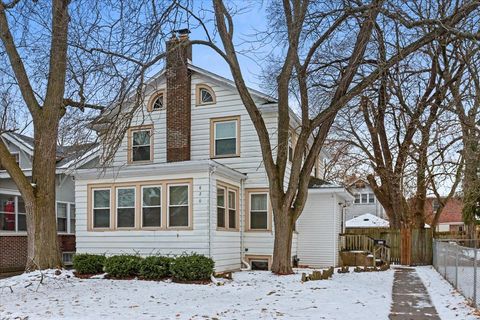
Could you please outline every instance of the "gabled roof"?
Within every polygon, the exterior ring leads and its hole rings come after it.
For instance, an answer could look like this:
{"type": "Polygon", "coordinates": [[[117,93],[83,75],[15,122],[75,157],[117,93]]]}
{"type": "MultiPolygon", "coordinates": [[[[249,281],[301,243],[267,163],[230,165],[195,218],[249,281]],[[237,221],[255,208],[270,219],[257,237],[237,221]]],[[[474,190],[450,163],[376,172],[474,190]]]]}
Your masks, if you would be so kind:
{"type": "MultiPolygon", "coordinates": [[[[74,165],[77,166],[81,163],[85,163],[85,161],[91,161],[93,150],[98,151],[98,143],[87,143],[85,144],[80,144],[65,146],[57,145],[57,168],[66,169],[70,168],[74,165]]],[[[1,135],[7,141],[16,146],[27,154],[33,157],[34,144],[34,140],[32,137],[12,132],[7,132],[1,135]]],[[[25,170],[30,170],[26,168],[25,170]]]]}

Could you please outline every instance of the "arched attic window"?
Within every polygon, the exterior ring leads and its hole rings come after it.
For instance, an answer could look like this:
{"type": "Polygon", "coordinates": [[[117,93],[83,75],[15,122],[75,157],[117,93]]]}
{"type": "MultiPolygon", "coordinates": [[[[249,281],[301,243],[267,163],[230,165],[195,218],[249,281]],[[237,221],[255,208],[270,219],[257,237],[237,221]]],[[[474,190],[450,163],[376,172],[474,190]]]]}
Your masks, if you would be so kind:
{"type": "Polygon", "coordinates": [[[147,109],[149,112],[161,110],[164,110],[166,106],[166,97],[165,92],[164,90],[160,90],[152,95],[147,106],[147,109]]]}
{"type": "Polygon", "coordinates": [[[198,84],[196,88],[196,101],[197,105],[205,105],[214,104],[216,103],[216,99],[215,94],[212,88],[205,84],[198,84]]]}

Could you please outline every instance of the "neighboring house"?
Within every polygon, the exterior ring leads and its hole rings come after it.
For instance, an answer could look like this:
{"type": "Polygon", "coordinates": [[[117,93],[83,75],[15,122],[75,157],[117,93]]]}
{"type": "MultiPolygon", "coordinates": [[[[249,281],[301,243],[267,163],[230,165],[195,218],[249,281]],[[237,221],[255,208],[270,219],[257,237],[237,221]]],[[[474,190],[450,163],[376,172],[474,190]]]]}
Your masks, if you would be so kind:
{"type": "Polygon", "coordinates": [[[385,211],[380,203],[375,196],[373,191],[368,182],[363,179],[354,177],[349,180],[346,185],[349,191],[353,194],[355,198],[352,204],[347,208],[346,213],[346,219],[349,220],[357,217],[367,213],[374,215],[383,219],[387,219],[385,211]]]}
{"type": "MultiPolygon", "coordinates": [[[[262,161],[262,154],[257,134],[233,82],[191,64],[191,49],[189,45],[177,46],[180,41],[188,41],[188,37],[181,35],[172,39],[166,44],[170,50],[175,45],[178,49],[167,53],[166,69],[154,77],[148,84],[144,105],[134,116],[130,127],[117,151],[111,166],[100,169],[82,169],[77,171],[75,182],[77,213],[77,252],[108,254],[137,253],[143,255],[194,252],[213,257],[217,272],[241,269],[242,260],[250,263],[254,269],[270,268],[273,253],[274,231],[267,176],[262,161]]],[[[293,237],[292,259],[296,256],[299,264],[325,266],[338,264],[337,241],[341,220],[338,215],[346,201],[352,201],[353,197],[342,187],[312,186],[306,206],[293,237]],[[306,240],[302,237],[309,218],[319,225],[318,234],[329,233],[326,242],[312,249],[319,259],[311,259],[300,242],[306,241],[315,246],[319,239],[306,240]]],[[[250,90],[271,135],[271,144],[276,146],[277,104],[276,99],[255,90],[250,90]]],[[[292,113],[290,148],[293,153],[299,119],[292,113]]],[[[321,176],[325,155],[321,153],[312,175],[321,176]]],[[[102,131],[108,111],[92,127],[102,131]]]]}
{"type": "MultiPolygon", "coordinates": [[[[465,231],[464,226],[462,215],[463,203],[461,198],[457,198],[451,197],[447,202],[440,215],[436,229],[436,231],[441,232],[458,232],[465,231]]],[[[439,208],[439,204],[437,199],[433,197],[428,197],[425,205],[426,215],[428,223],[431,223],[434,215],[439,208]]]]}
{"type": "MultiPolygon", "coordinates": [[[[25,204],[15,184],[6,171],[0,166],[0,272],[21,270],[26,266],[27,246],[26,217],[25,204]]],[[[87,163],[89,159],[85,151],[89,146],[63,147],[59,146],[57,153],[56,198],[57,227],[59,236],[59,241],[63,256],[67,263],[70,258],[75,249],[75,204],[74,181],[72,173],[74,168],[87,163]]],[[[23,135],[9,132],[1,135],[1,139],[5,142],[9,150],[27,177],[31,177],[33,150],[33,138],[23,135]]]]}

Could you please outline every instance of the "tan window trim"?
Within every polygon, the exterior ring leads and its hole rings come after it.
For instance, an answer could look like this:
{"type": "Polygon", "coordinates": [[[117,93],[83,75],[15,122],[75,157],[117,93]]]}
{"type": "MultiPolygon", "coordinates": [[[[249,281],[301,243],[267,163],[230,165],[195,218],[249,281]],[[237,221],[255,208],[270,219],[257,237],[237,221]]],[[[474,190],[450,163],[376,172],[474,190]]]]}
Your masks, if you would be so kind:
{"type": "Polygon", "coordinates": [[[267,260],[268,262],[268,270],[271,270],[272,260],[272,256],[270,255],[257,255],[251,254],[253,255],[245,255],[245,259],[251,266],[251,261],[260,260],[267,260]]]}
{"type": "Polygon", "coordinates": [[[192,185],[191,183],[179,182],[172,182],[166,184],[167,192],[166,191],[167,199],[166,207],[167,213],[166,211],[167,218],[166,225],[168,230],[191,230],[193,221],[192,220],[192,206],[193,194],[192,185]],[[188,225],[186,226],[179,226],[177,227],[173,226],[173,227],[169,225],[169,218],[168,220],[169,214],[170,200],[169,198],[170,186],[186,186],[184,185],[188,186],[188,225]]]}
{"type": "Polygon", "coordinates": [[[87,230],[96,232],[99,231],[123,231],[127,230],[144,231],[153,231],[151,230],[168,231],[193,230],[193,179],[180,179],[176,180],[165,180],[139,181],[119,183],[103,184],[88,184],[87,189],[87,230]],[[168,215],[167,191],[169,185],[181,185],[188,185],[189,189],[189,201],[188,205],[189,223],[189,227],[168,227],[167,215],[168,215]],[[142,209],[141,188],[145,186],[161,186],[161,227],[142,227],[142,209]],[[136,189],[135,216],[135,228],[117,228],[117,222],[116,189],[120,187],[133,187],[136,189]],[[110,228],[93,228],[93,190],[106,189],[110,190],[110,228]]]}
{"type": "Polygon", "coordinates": [[[216,96],[214,90],[209,86],[206,84],[202,83],[196,85],[196,106],[198,106],[211,105],[216,104],[216,96]],[[213,99],[213,102],[202,102],[201,99],[201,94],[200,94],[202,89],[204,89],[208,91],[211,95],[213,99]]]}
{"type": "MultiPolygon", "coordinates": [[[[164,226],[163,217],[163,209],[164,211],[163,205],[164,201],[163,197],[164,189],[162,184],[154,185],[142,184],[140,187],[140,193],[141,193],[139,198],[140,204],[140,228],[143,230],[156,230],[160,229],[164,226]],[[147,227],[143,226],[143,192],[144,188],[150,188],[148,187],[152,188],[157,187],[155,188],[160,188],[160,226],[149,226],[147,227]]],[[[157,206],[147,206],[147,208],[154,208],[157,206]]]]}
{"type": "Polygon", "coordinates": [[[240,116],[227,116],[229,117],[211,118],[210,121],[210,157],[213,159],[229,158],[236,157],[240,157],[240,142],[241,138],[240,123],[240,116]],[[215,155],[215,124],[221,122],[226,122],[228,121],[236,121],[237,126],[236,131],[236,153],[227,155],[215,155]]]}
{"type": "Polygon", "coordinates": [[[149,112],[162,111],[166,109],[166,97],[165,90],[163,89],[161,89],[152,94],[148,102],[147,107],[147,111],[149,112]],[[160,95],[163,95],[163,107],[160,109],[154,109],[153,107],[155,102],[160,95]]]}
{"type": "Polygon", "coordinates": [[[269,195],[269,188],[257,188],[255,189],[245,189],[245,221],[246,219],[245,228],[245,232],[272,232],[273,216],[272,208],[269,195]],[[267,229],[251,229],[250,224],[250,206],[251,194],[267,194],[267,229]]]}
{"type": "Polygon", "coordinates": [[[138,196],[137,198],[138,193],[137,189],[135,185],[132,185],[128,186],[117,186],[114,188],[115,196],[115,213],[114,211],[115,217],[115,229],[118,230],[136,230],[138,225],[137,224],[136,218],[137,212],[137,206],[138,196]],[[133,189],[134,191],[135,202],[134,203],[134,226],[132,227],[119,227],[118,224],[118,209],[120,209],[118,203],[118,191],[121,189],[133,189]]]}
{"type": "Polygon", "coordinates": [[[127,160],[128,164],[141,164],[152,163],[154,158],[154,135],[153,124],[148,124],[150,125],[142,125],[138,126],[130,127],[127,132],[128,139],[127,154],[127,160]],[[150,130],[150,160],[138,161],[133,161],[133,132],[140,131],[148,131],[146,130],[150,130]]]}
{"type": "Polygon", "coordinates": [[[239,204],[239,187],[221,181],[217,181],[217,189],[221,187],[224,191],[225,203],[225,227],[218,227],[218,220],[217,223],[217,227],[216,227],[218,231],[225,231],[238,232],[240,223],[239,204]],[[230,191],[235,193],[236,209],[235,207],[236,213],[235,220],[235,228],[229,228],[229,214],[230,206],[228,194],[229,190],[230,191]]]}

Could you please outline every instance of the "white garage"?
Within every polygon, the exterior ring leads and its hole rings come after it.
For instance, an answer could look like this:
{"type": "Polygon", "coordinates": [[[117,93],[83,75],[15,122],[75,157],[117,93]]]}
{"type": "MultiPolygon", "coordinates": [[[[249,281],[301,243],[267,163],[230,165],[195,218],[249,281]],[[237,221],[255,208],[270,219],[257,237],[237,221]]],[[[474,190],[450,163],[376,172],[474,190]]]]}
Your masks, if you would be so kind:
{"type": "Polygon", "coordinates": [[[297,254],[299,266],[305,266],[319,268],[339,265],[339,234],[343,232],[344,228],[344,217],[345,207],[354,200],[354,196],[341,186],[325,183],[317,178],[317,183],[310,183],[308,198],[303,212],[297,222],[298,239],[297,242],[297,254]]]}

